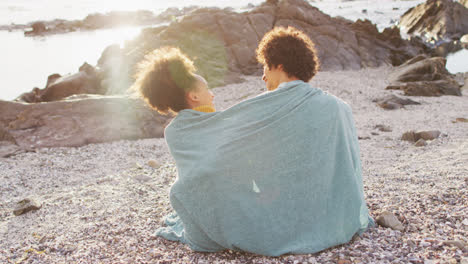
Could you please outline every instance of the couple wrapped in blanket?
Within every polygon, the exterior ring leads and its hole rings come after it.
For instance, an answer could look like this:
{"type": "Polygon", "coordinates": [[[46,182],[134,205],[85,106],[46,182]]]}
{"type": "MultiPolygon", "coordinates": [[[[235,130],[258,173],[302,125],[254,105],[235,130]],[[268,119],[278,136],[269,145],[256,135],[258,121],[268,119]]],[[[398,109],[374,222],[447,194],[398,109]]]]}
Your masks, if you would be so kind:
{"type": "Polygon", "coordinates": [[[303,33],[291,27],[285,28],[275,28],[264,36],[257,49],[257,60],[264,65],[264,79],[268,92],[239,103],[223,111],[214,111],[213,96],[204,78],[196,74],[193,62],[176,48],[164,48],[156,50],[146,57],[145,66],[138,75],[134,87],[150,106],[163,113],[172,112],[177,115],[166,128],[165,137],[171,154],[175,159],[178,175],[170,191],[170,201],[175,212],[165,217],[166,226],[156,229],[156,234],[170,240],[179,241],[187,244],[195,251],[213,252],[228,249],[245,251],[270,256],[277,256],[288,253],[297,254],[313,253],[350,241],[353,236],[362,232],[372,224],[364,198],[362,176],[358,140],[350,107],[340,99],[308,84],[309,80],[316,74],[319,64],[312,41],[303,33]]]}

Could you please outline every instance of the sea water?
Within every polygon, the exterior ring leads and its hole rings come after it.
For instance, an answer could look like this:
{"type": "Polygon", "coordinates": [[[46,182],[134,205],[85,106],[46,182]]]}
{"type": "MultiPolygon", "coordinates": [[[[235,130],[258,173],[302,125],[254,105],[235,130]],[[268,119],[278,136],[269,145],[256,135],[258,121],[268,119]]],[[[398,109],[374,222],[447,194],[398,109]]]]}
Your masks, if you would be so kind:
{"type": "Polygon", "coordinates": [[[449,72],[453,74],[458,73],[464,72],[468,72],[468,49],[463,49],[459,51],[451,54],[447,55],[447,60],[446,67],[449,72]]]}

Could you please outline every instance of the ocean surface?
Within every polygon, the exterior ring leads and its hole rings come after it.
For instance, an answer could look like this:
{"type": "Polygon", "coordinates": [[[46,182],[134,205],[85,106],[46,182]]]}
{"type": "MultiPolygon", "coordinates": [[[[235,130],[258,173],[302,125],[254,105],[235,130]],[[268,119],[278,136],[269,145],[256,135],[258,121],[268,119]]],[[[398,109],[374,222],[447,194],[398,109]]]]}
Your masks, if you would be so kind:
{"type": "MultiPolygon", "coordinates": [[[[54,35],[43,37],[24,37],[23,31],[0,31],[0,59],[0,75],[2,82],[0,89],[0,99],[11,100],[35,87],[43,88],[49,75],[55,73],[64,74],[77,72],[79,67],[85,62],[95,66],[104,48],[115,43],[124,45],[125,41],[133,38],[138,35],[142,27],[126,27],[110,29],[54,35]]],[[[0,25],[14,24],[24,24],[39,20],[52,20],[57,18],[70,20],[83,19],[89,14],[96,13],[105,13],[111,11],[125,11],[148,10],[158,14],[170,7],[202,6],[231,7],[240,12],[245,11],[248,4],[258,5],[264,1],[257,0],[219,1],[209,0],[187,1],[176,0],[170,1],[138,0],[127,1],[109,0],[76,0],[72,1],[64,0],[0,0],[0,25]]],[[[376,23],[380,30],[396,23],[401,15],[409,8],[425,1],[423,0],[360,0],[356,1],[325,0],[321,1],[311,1],[312,4],[331,16],[341,16],[351,20],[366,18],[376,23]]],[[[462,56],[466,57],[466,51],[462,56]]]]}

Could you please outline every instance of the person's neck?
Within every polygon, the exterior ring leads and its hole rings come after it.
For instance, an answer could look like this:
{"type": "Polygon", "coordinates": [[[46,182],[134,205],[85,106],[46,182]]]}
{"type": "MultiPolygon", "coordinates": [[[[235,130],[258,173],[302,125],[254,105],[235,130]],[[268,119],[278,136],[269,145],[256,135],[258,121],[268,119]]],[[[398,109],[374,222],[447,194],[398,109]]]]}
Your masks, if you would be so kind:
{"type": "Polygon", "coordinates": [[[299,78],[293,76],[293,77],[288,76],[285,72],[284,74],[282,74],[279,80],[278,86],[282,84],[283,83],[285,83],[293,81],[300,80],[299,78]]]}

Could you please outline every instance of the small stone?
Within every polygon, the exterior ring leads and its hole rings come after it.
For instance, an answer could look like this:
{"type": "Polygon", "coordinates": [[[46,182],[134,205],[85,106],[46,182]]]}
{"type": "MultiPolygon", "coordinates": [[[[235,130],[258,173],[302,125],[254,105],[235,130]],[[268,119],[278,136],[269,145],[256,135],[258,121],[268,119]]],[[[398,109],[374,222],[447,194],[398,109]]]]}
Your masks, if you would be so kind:
{"type": "Polygon", "coordinates": [[[337,263],[338,264],[350,264],[352,263],[348,260],[343,259],[339,259],[337,263]]]}
{"type": "Polygon", "coordinates": [[[147,165],[153,168],[157,168],[161,166],[160,165],[156,160],[149,160],[147,163],[147,165]]]}
{"type": "Polygon", "coordinates": [[[401,140],[414,142],[416,141],[415,138],[415,132],[413,131],[409,131],[407,132],[406,132],[402,135],[401,140]]]}
{"type": "Polygon", "coordinates": [[[369,140],[370,138],[370,136],[358,136],[358,139],[361,140],[369,140]]]}
{"type": "Polygon", "coordinates": [[[468,122],[468,119],[466,118],[456,118],[454,122],[454,123],[461,122],[468,122]]]}
{"type": "Polygon", "coordinates": [[[144,175],[137,175],[133,177],[135,178],[134,179],[140,182],[147,182],[151,180],[152,178],[148,176],[144,175]]]}
{"type": "Polygon", "coordinates": [[[428,247],[431,246],[431,243],[426,241],[422,241],[420,244],[420,246],[424,247],[428,247]]]}
{"type": "MultiPolygon", "coordinates": [[[[468,218],[466,219],[464,219],[462,223],[463,225],[468,226],[468,218]]],[[[465,179],[465,180],[466,181],[468,178],[465,179]]]]}
{"type": "Polygon", "coordinates": [[[137,169],[142,169],[143,168],[142,165],[137,162],[136,161],[135,166],[137,169]]]}
{"type": "Polygon", "coordinates": [[[371,132],[371,135],[379,135],[379,133],[375,132],[371,132]]]}
{"type": "Polygon", "coordinates": [[[444,245],[457,247],[462,250],[465,248],[465,245],[463,241],[457,240],[446,240],[448,241],[443,241],[442,244],[444,245]]]}
{"type": "Polygon", "coordinates": [[[382,132],[392,132],[392,130],[389,126],[378,124],[380,125],[376,125],[375,128],[376,129],[377,129],[382,132]]]}
{"type": "Polygon", "coordinates": [[[34,200],[29,198],[27,198],[18,202],[16,207],[13,212],[15,214],[14,215],[18,216],[34,210],[34,211],[39,209],[43,206],[41,204],[34,200]]]}
{"type": "Polygon", "coordinates": [[[432,131],[422,131],[417,133],[418,138],[426,140],[433,140],[439,137],[441,133],[440,131],[436,130],[432,131]]]}
{"type": "Polygon", "coordinates": [[[418,140],[414,145],[418,147],[426,146],[427,144],[427,142],[423,139],[422,138],[418,140]]]}
{"type": "Polygon", "coordinates": [[[384,227],[388,227],[395,230],[402,231],[404,230],[404,226],[403,225],[398,219],[395,215],[387,211],[385,211],[379,215],[376,220],[376,221],[380,226],[384,227]]]}
{"type": "Polygon", "coordinates": [[[468,264],[468,257],[462,257],[460,261],[460,264],[468,264]]]}

